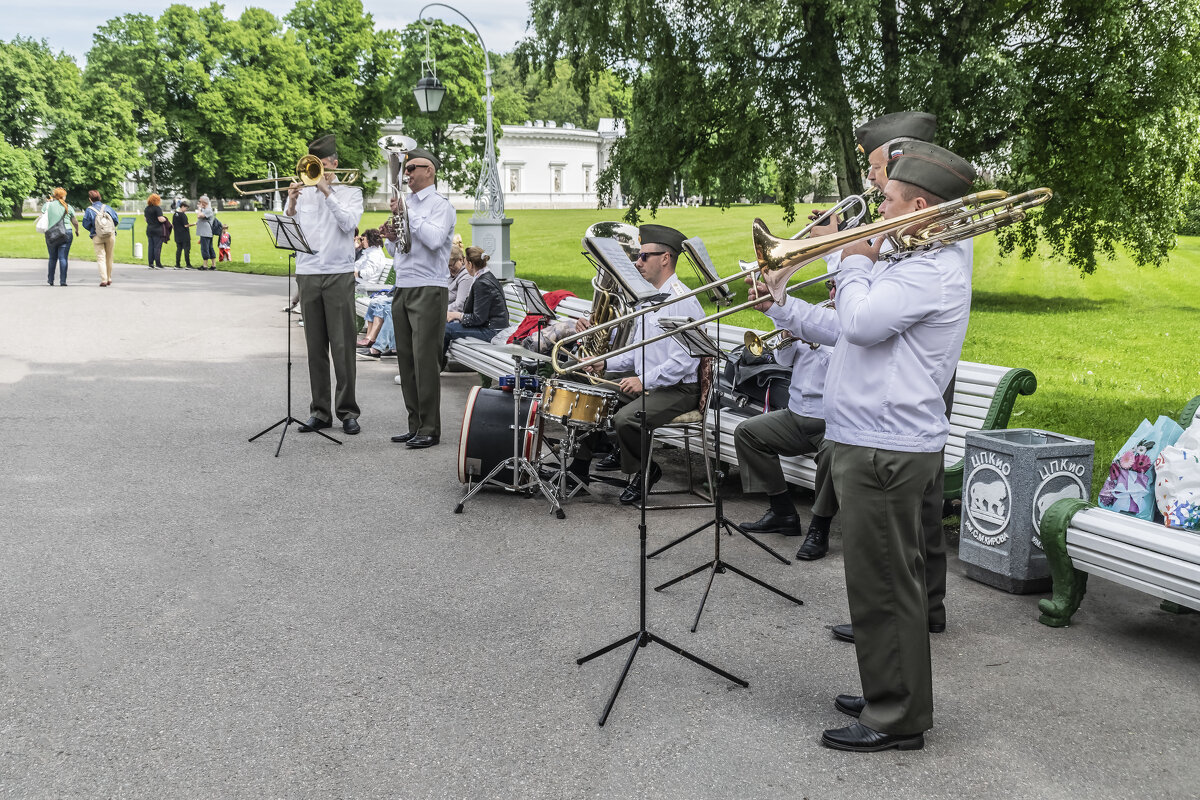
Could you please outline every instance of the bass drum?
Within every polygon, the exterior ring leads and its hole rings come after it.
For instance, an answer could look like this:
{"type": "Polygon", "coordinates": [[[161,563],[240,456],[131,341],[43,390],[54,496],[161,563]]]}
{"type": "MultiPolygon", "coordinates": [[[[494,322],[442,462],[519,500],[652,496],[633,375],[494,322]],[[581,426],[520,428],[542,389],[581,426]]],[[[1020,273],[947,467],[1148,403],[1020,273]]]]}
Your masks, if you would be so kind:
{"type": "MultiPolygon", "coordinates": [[[[460,437],[458,455],[458,477],[461,483],[475,482],[485,477],[499,464],[513,455],[512,421],[513,417],[513,396],[510,392],[476,386],[471,389],[466,402],[460,437]]],[[[537,412],[540,402],[540,395],[523,397],[520,402],[520,419],[522,426],[528,429],[537,429],[537,412]]],[[[535,462],[541,446],[541,436],[539,430],[527,430],[523,435],[523,457],[535,462]]],[[[513,484],[513,471],[509,469],[500,471],[495,477],[502,482],[513,484]]]]}

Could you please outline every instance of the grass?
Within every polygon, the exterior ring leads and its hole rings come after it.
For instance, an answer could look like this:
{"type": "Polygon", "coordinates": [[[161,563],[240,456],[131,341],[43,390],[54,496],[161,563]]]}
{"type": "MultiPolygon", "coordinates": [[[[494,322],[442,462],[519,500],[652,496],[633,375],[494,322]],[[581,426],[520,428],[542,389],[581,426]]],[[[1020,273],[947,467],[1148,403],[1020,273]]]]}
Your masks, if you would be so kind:
{"type": "MultiPolygon", "coordinates": [[[[1175,415],[1188,399],[1200,393],[1200,361],[1195,354],[1196,333],[1200,328],[1200,237],[1183,237],[1165,267],[1140,270],[1124,255],[1102,264],[1095,275],[1084,278],[1060,259],[999,257],[994,236],[976,242],[973,312],[963,354],[966,360],[1029,368],[1038,376],[1038,390],[1033,396],[1020,398],[1011,426],[1042,428],[1096,440],[1096,469],[1092,496],[1098,492],[1108,461],[1144,416],[1175,415]]],[[[619,217],[620,212],[595,210],[512,210],[512,252],[520,276],[536,280],[543,289],[567,289],[589,298],[594,271],[580,255],[579,240],[589,223],[619,217]]],[[[799,225],[784,226],[778,209],[769,205],[728,209],[665,209],[653,220],[701,237],[723,275],[736,270],[736,261],[752,256],[749,232],[753,218],[760,215],[775,233],[790,234],[799,225]]],[[[220,264],[229,271],[285,275],[288,261],[282,252],[271,249],[258,212],[222,212],[219,217],[232,229],[234,261],[220,264]],[[250,264],[241,260],[248,251],[250,264]]],[[[42,237],[29,221],[0,223],[0,257],[47,258],[42,237]]],[[[132,263],[130,231],[119,231],[117,261],[132,263]]],[[[732,323],[765,328],[765,318],[753,311],[733,316],[732,323]]],[[[71,258],[90,262],[92,253],[86,236],[75,241],[71,258]]],[[[458,229],[469,242],[469,211],[459,214],[458,229]]],[[[384,213],[365,214],[362,228],[381,225],[384,213]]],[[[164,248],[164,263],[174,263],[174,245],[164,248]]],[[[134,232],[145,248],[144,224],[139,221],[134,232]]],[[[686,270],[681,277],[694,285],[695,277],[686,270]]],[[[198,260],[198,244],[191,253],[198,260]]]]}

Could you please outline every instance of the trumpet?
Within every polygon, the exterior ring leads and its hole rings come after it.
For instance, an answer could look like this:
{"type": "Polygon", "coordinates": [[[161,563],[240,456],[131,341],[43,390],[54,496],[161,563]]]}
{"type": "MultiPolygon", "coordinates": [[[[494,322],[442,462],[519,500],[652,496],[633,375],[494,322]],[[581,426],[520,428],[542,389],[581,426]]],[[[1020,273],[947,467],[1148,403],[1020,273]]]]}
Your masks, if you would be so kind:
{"type": "Polygon", "coordinates": [[[331,178],[344,183],[353,183],[358,181],[361,171],[357,169],[340,169],[326,170],[320,158],[311,154],[307,154],[299,159],[296,165],[294,176],[246,180],[233,183],[233,187],[242,196],[285,190],[293,183],[299,182],[307,186],[314,186],[321,181],[326,172],[331,173],[331,178]]]}
{"type": "Polygon", "coordinates": [[[762,356],[765,352],[779,350],[797,342],[802,342],[814,350],[818,349],[820,345],[792,335],[786,330],[780,329],[761,336],[751,330],[746,331],[744,338],[745,349],[755,356],[762,356]]]}
{"type": "MultiPolygon", "coordinates": [[[[748,274],[759,273],[773,300],[783,306],[789,293],[836,276],[836,270],[788,287],[788,281],[801,268],[855,242],[886,235],[898,248],[887,257],[899,258],[917,251],[940,247],[1023,220],[1028,209],[1044,204],[1053,196],[1050,189],[1040,188],[1010,197],[1002,190],[986,190],[885,220],[819,237],[796,240],[773,237],[761,219],[756,219],[752,228],[758,264],[750,273],[741,271],[667,300],[662,305],[637,310],[596,327],[603,328],[627,324],[639,316],[743,278],[748,274]]],[[[716,320],[759,304],[763,298],[753,296],[748,300],[645,340],[612,350],[605,355],[610,357],[634,350],[682,331],[704,326],[716,320]]],[[[560,360],[560,351],[584,335],[576,334],[559,340],[552,350],[552,366],[559,373],[588,367],[605,360],[601,356],[579,360],[572,355],[566,363],[560,360]]]]}

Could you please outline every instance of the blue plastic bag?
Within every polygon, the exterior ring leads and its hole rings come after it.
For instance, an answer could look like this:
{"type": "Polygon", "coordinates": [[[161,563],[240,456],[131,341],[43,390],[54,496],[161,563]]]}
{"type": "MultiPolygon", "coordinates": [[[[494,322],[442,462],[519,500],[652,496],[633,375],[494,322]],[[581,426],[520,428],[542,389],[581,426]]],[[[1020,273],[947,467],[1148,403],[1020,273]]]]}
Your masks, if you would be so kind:
{"type": "Polygon", "coordinates": [[[1100,492],[1099,502],[1102,507],[1131,515],[1144,520],[1152,520],[1156,511],[1154,492],[1155,481],[1154,462],[1163,448],[1174,444],[1184,431],[1177,423],[1167,416],[1160,416],[1153,425],[1147,419],[1143,421],[1121,449],[1109,467],[1109,474],[1100,492]]]}

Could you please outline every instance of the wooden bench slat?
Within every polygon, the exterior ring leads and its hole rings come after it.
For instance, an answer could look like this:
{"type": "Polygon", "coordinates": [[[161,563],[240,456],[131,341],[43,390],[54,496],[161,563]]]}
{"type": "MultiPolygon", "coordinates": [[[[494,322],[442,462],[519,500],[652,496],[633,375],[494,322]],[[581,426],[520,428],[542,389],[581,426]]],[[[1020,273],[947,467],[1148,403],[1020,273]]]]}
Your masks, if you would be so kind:
{"type": "Polygon", "coordinates": [[[1075,514],[1068,531],[1068,544],[1072,541],[1071,536],[1077,531],[1124,543],[1140,550],[1145,550],[1192,563],[1200,570],[1200,535],[1194,532],[1173,529],[1160,525],[1147,523],[1134,517],[1102,509],[1093,509],[1075,514]]]}
{"type": "MultiPolygon", "coordinates": [[[[1123,577],[1138,581],[1143,586],[1173,592],[1189,599],[1188,606],[1200,602],[1200,584],[1196,580],[1195,574],[1177,574],[1172,571],[1179,565],[1169,559],[1155,560],[1153,564],[1148,565],[1129,560],[1129,556],[1140,555],[1130,550],[1109,553],[1086,546],[1071,545],[1069,537],[1067,551],[1076,568],[1092,573],[1096,567],[1112,575],[1118,574],[1123,577]]],[[[1103,546],[1105,540],[1101,537],[1094,537],[1087,543],[1103,546]]]]}

